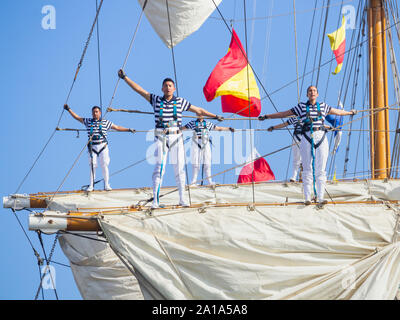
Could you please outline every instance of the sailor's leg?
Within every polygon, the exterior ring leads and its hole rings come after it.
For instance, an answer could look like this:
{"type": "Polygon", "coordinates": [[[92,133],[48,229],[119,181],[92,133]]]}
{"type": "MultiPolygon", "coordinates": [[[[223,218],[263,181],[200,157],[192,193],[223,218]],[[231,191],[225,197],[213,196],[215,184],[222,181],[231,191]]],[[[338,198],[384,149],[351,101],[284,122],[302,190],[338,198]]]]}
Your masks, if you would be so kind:
{"type": "Polygon", "coordinates": [[[192,167],[192,179],[190,184],[195,184],[197,180],[199,171],[200,169],[200,158],[199,160],[200,153],[200,149],[196,141],[192,141],[191,155],[192,167]]]}
{"type": "Polygon", "coordinates": [[[97,162],[97,155],[93,152],[91,152],[92,156],[90,155],[90,151],[89,153],[89,158],[90,176],[90,182],[87,191],[93,191],[94,187],[94,183],[96,174],[97,162]]]}
{"type": "Polygon", "coordinates": [[[211,147],[209,141],[203,148],[203,158],[204,172],[204,176],[206,179],[209,185],[215,184],[213,183],[211,176],[211,161],[212,163],[211,154],[211,147]]]}
{"type": "Polygon", "coordinates": [[[175,134],[170,136],[170,145],[172,145],[170,152],[171,152],[171,161],[174,168],[175,178],[177,185],[179,193],[180,200],[179,205],[187,205],[185,197],[185,153],[183,141],[182,134],[175,134]]]}
{"type": "MultiPolygon", "coordinates": [[[[297,177],[301,162],[300,145],[300,143],[299,143],[292,146],[292,150],[293,158],[292,162],[293,170],[292,175],[290,179],[296,181],[297,177]]],[[[298,141],[294,139],[292,143],[296,143],[298,141]]]]}
{"type": "Polygon", "coordinates": [[[159,193],[161,188],[162,180],[165,170],[166,162],[168,153],[168,149],[166,148],[164,138],[161,137],[160,139],[156,138],[154,143],[156,144],[155,153],[155,157],[156,161],[152,177],[153,185],[153,207],[158,207],[159,203],[159,193]]]}
{"type": "MultiPolygon", "coordinates": [[[[317,195],[317,199],[319,203],[324,200],[325,189],[326,183],[326,165],[329,153],[329,145],[327,139],[325,135],[323,143],[316,149],[315,170],[316,187],[317,195]]],[[[317,132],[322,137],[324,132],[317,132]]]]}
{"type": "Polygon", "coordinates": [[[305,201],[311,201],[312,195],[313,180],[312,163],[311,149],[311,145],[304,136],[303,136],[301,140],[300,147],[300,151],[303,167],[303,185],[305,201]]]}
{"type": "Polygon", "coordinates": [[[109,171],[108,167],[110,162],[109,149],[107,145],[99,155],[99,160],[102,171],[104,182],[104,189],[108,191],[112,190],[109,183],[109,171]]]}

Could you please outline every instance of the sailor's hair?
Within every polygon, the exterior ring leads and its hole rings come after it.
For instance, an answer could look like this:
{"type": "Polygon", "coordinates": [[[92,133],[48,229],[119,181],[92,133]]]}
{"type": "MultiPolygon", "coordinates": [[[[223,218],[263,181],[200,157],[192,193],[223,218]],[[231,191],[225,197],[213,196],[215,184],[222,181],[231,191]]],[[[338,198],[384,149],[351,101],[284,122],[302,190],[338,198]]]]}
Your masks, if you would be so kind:
{"type": "Polygon", "coordinates": [[[92,109],[92,111],[97,108],[101,113],[101,108],[98,106],[93,106],[92,109]]]}
{"type": "Polygon", "coordinates": [[[165,78],[162,83],[163,86],[166,82],[172,82],[175,86],[175,82],[170,78],[165,78]]]}
{"type": "Polygon", "coordinates": [[[314,85],[310,85],[307,89],[306,93],[307,92],[308,94],[309,89],[313,87],[317,89],[317,93],[318,92],[318,88],[314,85]]]}

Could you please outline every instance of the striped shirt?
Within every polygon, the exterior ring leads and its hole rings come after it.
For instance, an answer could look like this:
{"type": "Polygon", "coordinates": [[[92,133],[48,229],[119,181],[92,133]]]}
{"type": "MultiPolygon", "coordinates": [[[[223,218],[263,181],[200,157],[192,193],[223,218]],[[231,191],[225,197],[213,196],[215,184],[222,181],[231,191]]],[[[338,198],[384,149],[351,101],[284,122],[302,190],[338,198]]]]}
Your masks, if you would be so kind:
{"type": "Polygon", "coordinates": [[[301,139],[301,135],[302,127],[300,122],[298,118],[296,117],[291,117],[285,122],[289,125],[293,125],[294,127],[294,136],[299,142],[301,139]]]}
{"type": "Polygon", "coordinates": [[[83,118],[83,122],[87,130],[89,140],[92,134],[93,135],[92,142],[97,144],[98,143],[108,142],[107,141],[107,130],[109,130],[113,124],[111,121],[103,119],[99,120],[96,120],[92,118],[83,118]]]}
{"type": "Polygon", "coordinates": [[[150,103],[153,107],[155,119],[155,124],[156,128],[175,127],[181,127],[182,123],[182,111],[187,111],[191,105],[186,99],[179,97],[172,96],[174,97],[169,101],[168,101],[163,97],[158,96],[154,94],[150,94],[150,103]],[[162,113],[162,122],[160,122],[160,114],[161,104],[163,108],[162,113]],[[176,107],[176,121],[174,118],[174,104],[176,107]]]}
{"type": "MultiPolygon", "coordinates": [[[[331,108],[330,106],[323,102],[319,103],[320,107],[321,117],[321,119],[317,119],[319,118],[318,113],[317,104],[313,105],[309,105],[309,108],[310,116],[313,120],[313,128],[318,128],[323,126],[325,118],[328,114],[330,112],[331,108]]],[[[300,119],[303,124],[307,117],[307,110],[306,112],[307,107],[306,103],[301,102],[296,106],[294,107],[290,110],[294,113],[293,114],[300,118],[300,119]]]]}
{"type": "Polygon", "coordinates": [[[201,138],[202,136],[202,132],[203,130],[207,130],[207,132],[215,129],[216,125],[208,121],[202,120],[204,121],[193,120],[191,121],[185,125],[185,128],[187,128],[191,130],[194,130],[198,138],[201,138]]]}

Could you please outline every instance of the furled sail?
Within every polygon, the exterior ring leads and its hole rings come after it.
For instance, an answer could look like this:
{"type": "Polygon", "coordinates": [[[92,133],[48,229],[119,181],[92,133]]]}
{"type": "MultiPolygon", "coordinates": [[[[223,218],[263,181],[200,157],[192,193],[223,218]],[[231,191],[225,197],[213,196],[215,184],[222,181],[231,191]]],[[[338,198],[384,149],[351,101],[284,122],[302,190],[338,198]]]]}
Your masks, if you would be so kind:
{"type": "MultiPolygon", "coordinates": [[[[86,300],[143,300],[143,295],[137,280],[134,276],[126,267],[110,247],[108,243],[87,239],[71,234],[64,234],[59,237],[59,243],[64,253],[70,262],[71,269],[76,283],[82,297],[86,300]]],[[[100,239],[96,234],[91,234],[89,238],[100,239]]]]}
{"type": "Polygon", "coordinates": [[[144,11],[153,28],[165,44],[166,46],[170,48],[176,45],[188,36],[200,28],[200,27],[221,2],[223,0],[215,0],[213,1],[207,0],[138,0],[142,8],[146,4],[144,11]],[[169,25],[171,28],[171,34],[170,31],[169,25]],[[171,35],[172,37],[172,44],[171,41],[171,35]]]}
{"type": "Polygon", "coordinates": [[[188,208],[176,208],[179,198],[175,188],[163,188],[161,201],[167,207],[151,212],[143,201],[152,195],[150,188],[87,192],[65,192],[46,194],[9,196],[3,199],[4,206],[19,209],[30,205],[49,209],[33,219],[52,219],[51,225],[55,224],[54,214],[59,214],[60,219],[66,215],[88,215],[98,221],[98,231],[102,230],[108,243],[99,243],[63,235],[60,239],[60,243],[71,264],[75,279],[83,297],[87,299],[140,299],[142,295],[146,299],[394,299],[400,282],[400,222],[399,218],[400,180],[365,180],[328,183],[327,188],[331,202],[322,209],[312,206],[305,207],[302,203],[302,184],[287,184],[279,182],[258,182],[255,191],[255,204],[252,205],[251,185],[224,185],[213,188],[193,187],[192,206],[188,208]]]}
{"type": "Polygon", "coordinates": [[[393,241],[398,213],[384,205],[338,204],[319,211],[312,207],[256,206],[254,212],[244,207],[209,207],[200,212],[196,209],[167,210],[147,217],[137,214],[107,216],[100,220],[101,227],[111,245],[135,271],[141,287],[152,293],[152,299],[394,299],[400,280],[400,241],[393,241]]]}

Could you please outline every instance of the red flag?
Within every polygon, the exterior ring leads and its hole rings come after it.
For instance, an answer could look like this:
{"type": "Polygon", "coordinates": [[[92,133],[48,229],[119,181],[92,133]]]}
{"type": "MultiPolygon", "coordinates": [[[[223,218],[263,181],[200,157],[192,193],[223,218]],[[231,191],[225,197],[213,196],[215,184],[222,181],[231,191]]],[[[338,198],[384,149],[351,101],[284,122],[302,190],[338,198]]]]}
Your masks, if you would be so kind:
{"type": "MultiPolygon", "coordinates": [[[[241,171],[239,175],[237,183],[239,184],[247,183],[251,183],[253,180],[252,178],[254,177],[254,182],[259,182],[264,181],[275,180],[275,176],[268,163],[262,156],[260,158],[244,166],[241,171]]],[[[256,158],[260,156],[258,155],[253,157],[256,158]]]]}
{"type": "Polygon", "coordinates": [[[203,89],[204,94],[207,101],[211,101],[216,97],[221,96],[222,112],[236,113],[243,116],[247,116],[256,117],[260,115],[261,111],[261,101],[259,91],[252,68],[248,64],[244,49],[235,31],[232,29],[232,37],[228,52],[218,63],[210,75],[203,89]],[[249,99],[249,92],[250,94],[250,102],[249,99]],[[249,103],[250,105],[250,113],[249,110],[249,103]]]}
{"type": "Polygon", "coordinates": [[[334,72],[333,73],[334,75],[340,72],[342,68],[344,59],[346,41],[345,36],[346,24],[344,16],[343,16],[342,20],[342,24],[340,28],[332,33],[331,33],[327,35],[330,41],[331,48],[335,56],[337,63],[337,67],[336,67],[334,72]]]}

